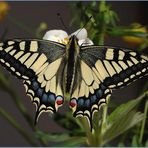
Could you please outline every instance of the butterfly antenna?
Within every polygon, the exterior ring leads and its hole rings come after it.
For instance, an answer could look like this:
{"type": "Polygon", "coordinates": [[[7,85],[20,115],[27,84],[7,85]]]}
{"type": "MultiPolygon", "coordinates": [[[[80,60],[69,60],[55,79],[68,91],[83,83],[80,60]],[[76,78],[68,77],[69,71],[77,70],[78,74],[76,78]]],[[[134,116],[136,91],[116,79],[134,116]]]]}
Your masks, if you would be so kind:
{"type": "Polygon", "coordinates": [[[88,20],[79,31],[76,35],[77,36],[88,23],[91,19],[92,17],[91,15],[88,20]]]}
{"type": "Polygon", "coordinates": [[[70,34],[70,30],[69,29],[64,23],[63,19],[60,14],[61,13],[57,13],[57,17],[58,16],[60,21],[64,27],[65,29],[68,33],[69,34],[70,34]]]}

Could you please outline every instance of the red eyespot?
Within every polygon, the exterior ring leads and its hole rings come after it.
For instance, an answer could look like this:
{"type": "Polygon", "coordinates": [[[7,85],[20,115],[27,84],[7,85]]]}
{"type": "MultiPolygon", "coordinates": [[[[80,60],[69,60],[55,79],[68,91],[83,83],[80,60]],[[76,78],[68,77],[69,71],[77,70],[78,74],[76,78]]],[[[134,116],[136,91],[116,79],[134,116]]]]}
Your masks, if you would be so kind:
{"type": "Polygon", "coordinates": [[[56,99],[56,104],[58,105],[62,105],[63,103],[63,97],[61,96],[57,96],[56,99]]]}
{"type": "Polygon", "coordinates": [[[76,99],[71,99],[69,104],[70,106],[70,107],[74,108],[77,104],[76,99]]]}

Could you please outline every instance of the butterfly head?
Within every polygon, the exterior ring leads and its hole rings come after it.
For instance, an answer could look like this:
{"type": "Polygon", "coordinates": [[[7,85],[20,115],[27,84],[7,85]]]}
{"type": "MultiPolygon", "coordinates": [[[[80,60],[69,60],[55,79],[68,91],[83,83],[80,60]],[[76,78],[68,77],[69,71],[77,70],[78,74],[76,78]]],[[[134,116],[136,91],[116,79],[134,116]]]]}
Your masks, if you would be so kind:
{"type": "Polygon", "coordinates": [[[69,43],[72,43],[73,42],[78,44],[78,37],[77,39],[76,35],[72,35],[69,39],[69,43]]]}
{"type": "Polygon", "coordinates": [[[79,46],[78,42],[78,38],[74,35],[72,35],[69,39],[69,41],[67,45],[67,50],[69,51],[73,51],[73,52],[78,54],[80,49],[79,46]]]}

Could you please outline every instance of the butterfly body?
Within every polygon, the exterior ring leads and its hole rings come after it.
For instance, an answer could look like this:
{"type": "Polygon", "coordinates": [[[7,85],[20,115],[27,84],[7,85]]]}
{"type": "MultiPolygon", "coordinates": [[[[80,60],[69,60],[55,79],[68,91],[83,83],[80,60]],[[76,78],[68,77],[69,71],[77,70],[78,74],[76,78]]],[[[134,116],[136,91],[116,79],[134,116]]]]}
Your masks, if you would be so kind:
{"type": "Polygon", "coordinates": [[[76,70],[78,58],[79,54],[80,48],[78,45],[78,38],[77,40],[76,36],[73,35],[69,40],[69,42],[66,47],[66,52],[65,54],[67,55],[65,55],[67,63],[66,66],[66,84],[65,82],[66,86],[66,93],[70,93],[72,88],[73,83],[75,78],[75,74],[77,69],[76,70]]]}
{"type": "Polygon", "coordinates": [[[106,46],[83,46],[79,45],[77,37],[73,35],[69,38],[69,42],[65,45],[60,43],[46,40],[31,39],[26,40],[20,39],[8,40],[0,43],[0,63],[5,67],[13,74],[19,78],[23,80],[24,85],[26,89],[26,93],[30,96],[32,101],[36,106],[37,108],[35,121],[37,121],[39,116],[42,112],[50,112],[55,113],[60,106],[63,105],[66,93],[69,93],[70,99],[70,107],[72,108],[74,116],[86,116],[89,122],[92,123],[92,120],[94,112],[99,110],[103,104],[106,104],[108,99],[111,95],[113,89],[121,88],[129,84],[139,78],[148,74],[148,60],[147,56],[140,55],[138,52],[128,49],[106,46]]]}

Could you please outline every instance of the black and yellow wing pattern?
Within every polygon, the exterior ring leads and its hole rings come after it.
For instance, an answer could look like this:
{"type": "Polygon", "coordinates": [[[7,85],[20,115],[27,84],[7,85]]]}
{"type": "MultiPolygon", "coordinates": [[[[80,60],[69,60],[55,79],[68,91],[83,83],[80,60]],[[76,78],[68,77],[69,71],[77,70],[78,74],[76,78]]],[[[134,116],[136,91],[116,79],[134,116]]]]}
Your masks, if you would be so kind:
{"type": "Polygon", "coordinates": [[[36,117],[35,122],[36,122],[41,112],[45,111],[56,112],[58,107],[63,104],[64,99],[63,94],[64,96],[63,87],[63,82],[61,77],[63,73],[65,62],[64,64],[64,59],[63,57],[65,48],[64,45],[44,40],[26,40],[17,39],[13,40],[8,40],[4,42],[0,42],[0,63],[13,74],[15,75],[19,78],[23,80],[24,85],[26,89],[27,94],[31,97],[32,101],[37,107],[36,117]]]}
{"type": "Polygon", "coordinates": [[[141,55],[137,52],[129,49],[125,49],[121,48],[105,46],[89,46],[85,47],[82,47],[80,51],[79,61],[77,67],[78,71],[76,79],[71,93],[71,97],[70,106],[72,107],[74,114],[74,116],[86,116],[91,124],[93,115],[95,111],[98,111],[103,104],[106,104],[108,99],[111,95],[113,89],[115,89],[123,87],[129,84],[139,78],[143,76],[148,74],[148,57],[141,55]]]}
{"type": "Polygon", "coordinates": [[[37,122],[39,115],[43,112],[56,112],[59,106],[63,105],[65,94],[66,92],[70,93],[70,106],[72,109],[75,117],[80,116],[86,116],[92,129],[92,120],[94,112],[99,110],[103,104],[106,104],[108,99],[111,95],[113,89],[121,88],[129,84],[139,78],[143,76],[148,74],[148,57],[139,54],[138,52],[128,49],[106,46],[78,46],[77,41],[74,36],[67,46],[56,42],[44,40],[39,40],[35,39],[27,40],[18,39],[12,40],[8,40],[4,42],[0,42],[0,63],[13,74],[22,79],[27,93],[31,98],[37,109],[36,113],[35,122],[37,122]],[[72,70],[69,73],[68,69],[72,70]]]}

